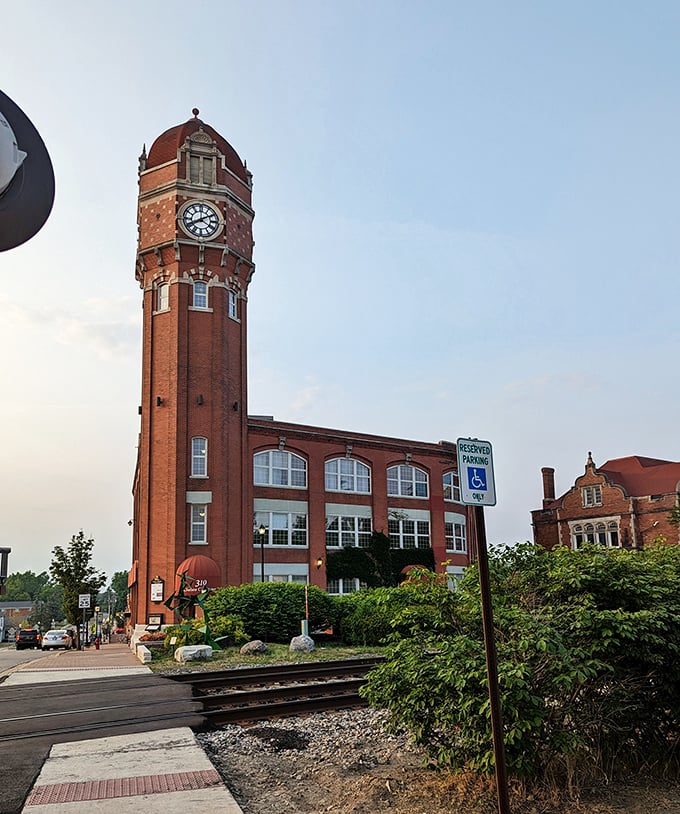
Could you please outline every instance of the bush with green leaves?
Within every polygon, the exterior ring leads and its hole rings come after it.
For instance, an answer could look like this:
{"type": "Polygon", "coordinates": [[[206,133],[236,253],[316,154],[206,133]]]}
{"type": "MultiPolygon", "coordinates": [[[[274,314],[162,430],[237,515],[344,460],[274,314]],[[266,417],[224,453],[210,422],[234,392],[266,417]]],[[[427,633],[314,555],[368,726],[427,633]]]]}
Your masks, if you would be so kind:
{"type": "Polygon", "coordinates": [[[419,596],[405,587],[391,588],[382,588],[364,590],[338,598],[338,633],[343,642],[354,645],[379,645],[393,632],[396,617],[402,609],[419,603],[419,596]]]}
{"type": "MultiPolygon", "coordinates": [[[[301,622],[305,617],[305,586],[297,583],[265,583],[246,584],[236,587],[219,588],[205,603],[212,620],[222,615],[235,615],[241,619],[248,637],[265,641],[286,642],[301,633],[301,622]]],[[[335,623],[335,606],[333,598],[315,586],[308,586],[309,630],[335,623]]]]}
{"type": "MultiPolygon", "coordinates": [[[[678,772],[677,745],[680,740],[680,548],[663,546],[638,551],[605,551],[595,548],[574,552],[562,547],[549,552],[525,545],[492,552],[489,559],[505,747],[509,774],[519,777],[546,780],[559,778],[574,782],[656,771],[674,775],[678,772]]],[[[436,576],[411,583],[408,589],[420,595],[421,604],[402,609],[396,617],[386,663],[370,672],[364,693],[372,704],[390,709],[394,726],[406,726],[434,764],[486,774],[493,772],[493,761],[486,668],[482,634],[478,574],[472,566],[453,593],[436,576]]]]}

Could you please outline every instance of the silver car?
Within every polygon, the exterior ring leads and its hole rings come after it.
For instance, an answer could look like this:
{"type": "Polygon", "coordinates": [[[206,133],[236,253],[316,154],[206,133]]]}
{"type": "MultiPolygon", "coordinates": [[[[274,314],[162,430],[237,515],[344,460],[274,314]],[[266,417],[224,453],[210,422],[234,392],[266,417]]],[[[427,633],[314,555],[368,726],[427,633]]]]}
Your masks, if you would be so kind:
{"type": "Polygon", "coordinates": [[[64,629],[58,630],[50,630],[45,633],[42,638],[42,651],[54,648],[64,648],[66,651],[72,647],[73,641],[70,632],[64,629]]]}

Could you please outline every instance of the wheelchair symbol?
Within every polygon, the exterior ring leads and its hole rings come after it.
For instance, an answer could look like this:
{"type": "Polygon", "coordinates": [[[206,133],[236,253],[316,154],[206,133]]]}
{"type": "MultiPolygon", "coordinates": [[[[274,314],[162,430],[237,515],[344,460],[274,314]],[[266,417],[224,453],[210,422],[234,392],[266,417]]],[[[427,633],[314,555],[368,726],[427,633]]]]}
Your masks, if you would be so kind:
{"type": "Polygon", "coordinates": [[[480,470],[468,467],[467,470],[469,490],[478,491],[487,491],[486,472],[484,469],[480,470]]]}

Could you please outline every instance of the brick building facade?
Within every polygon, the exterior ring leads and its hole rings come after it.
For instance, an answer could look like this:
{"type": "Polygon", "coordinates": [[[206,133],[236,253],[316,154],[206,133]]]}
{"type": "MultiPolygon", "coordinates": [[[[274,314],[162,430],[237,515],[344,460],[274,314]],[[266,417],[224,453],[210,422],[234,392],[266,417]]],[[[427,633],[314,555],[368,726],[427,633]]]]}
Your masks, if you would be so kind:
{"type": "Polygon", "coordinates": [[[168,611],[163,605],[189,561],[199,584],[216,587],[260,580],[308,582],[338,593],[356,589],[356,580],[340,579],[327,584],[325,564],[328,553],[345,545],[364,546],[373,530],[388,534],[395,548],[432,549],[437,566],[459,574],[468,562],[466,507],[460,504],[455,443],[427,443],[275,421],[271,416],[247,416],[247,310],[250,284],[255,268],[252,259],[252,176],[233,148],[194,111],[194,118],[163,133],[140,158],[136,278],[143,292],[143,347],[139,447],[133,486],[133,562],[129,577],[131,622],[142,623],[151,615],[168,611]]]}
{"type": "Polygon", "coordinates": [[[589,452],[584,474],[577,478],[573,486],[559,498],[555,498],[554,468],[542,468],[543,486],[543,508],[531,512],[535,543],[548,549],[558,546],[568,546],[576,550],[585,542],[594,543],[610,548],[639,549],[653,543],[663,542],[676,544],[680,542],[679,527],[669,522],[669,515],[678,503],[680,488],[680,463],[635,456],[613,459],[597,468],[589,452]]]}

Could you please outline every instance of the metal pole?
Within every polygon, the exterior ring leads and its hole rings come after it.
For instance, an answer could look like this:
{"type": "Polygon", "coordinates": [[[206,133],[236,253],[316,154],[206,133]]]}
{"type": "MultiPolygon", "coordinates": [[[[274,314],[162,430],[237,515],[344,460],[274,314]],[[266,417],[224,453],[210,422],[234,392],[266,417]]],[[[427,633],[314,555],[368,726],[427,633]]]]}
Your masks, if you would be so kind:
{"type": "Polygon", "coordinates": [[[503,728],[498,680],[497,658],[495,645],[492,607],[484,514],[483,506],[474,506],[474,534],[477,551],[484,639],[487,668],[488,691],[489,695],[496,780],[498,810],[499,814],[510,814],[503,734],[503,728]]]}
{"type": "Polygon", "coordinates": [[[264,535],[260,536],[261,561],[260,566],[261,564],[261,582],[264,583],[264,535]]]}

